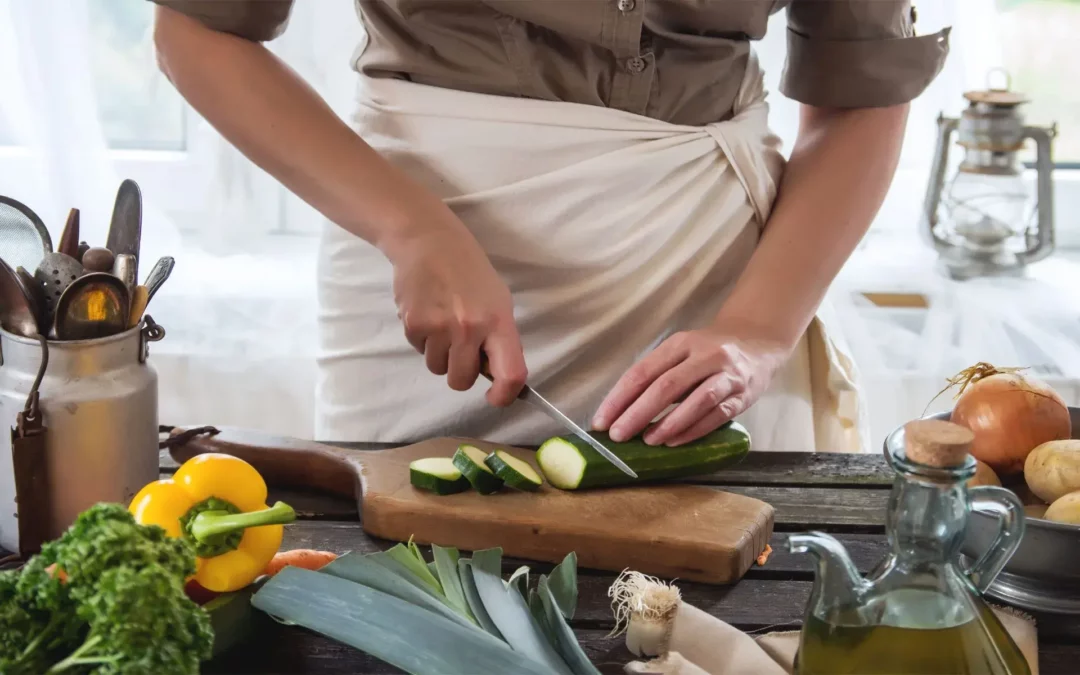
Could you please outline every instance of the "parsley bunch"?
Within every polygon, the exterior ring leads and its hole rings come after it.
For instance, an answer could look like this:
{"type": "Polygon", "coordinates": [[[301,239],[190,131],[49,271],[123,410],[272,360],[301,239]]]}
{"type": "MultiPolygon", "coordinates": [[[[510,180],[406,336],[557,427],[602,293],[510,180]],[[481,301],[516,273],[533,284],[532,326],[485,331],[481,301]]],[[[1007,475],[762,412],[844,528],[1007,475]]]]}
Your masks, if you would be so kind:
{"type": "Polygon", "coordinates": [[[7,675],[73,674],[114,675],[188,675],[198,673],[200,662],[210,656],[213,639],[209,616],[184,594],[184,580],[195,572],[195,552],[186,540],[169,537],[161,527],[138,525],[123,505],[102,503],[85,511],[61,538],[47,544],[22,570],[0,572],[0,673],[7,675]]]}

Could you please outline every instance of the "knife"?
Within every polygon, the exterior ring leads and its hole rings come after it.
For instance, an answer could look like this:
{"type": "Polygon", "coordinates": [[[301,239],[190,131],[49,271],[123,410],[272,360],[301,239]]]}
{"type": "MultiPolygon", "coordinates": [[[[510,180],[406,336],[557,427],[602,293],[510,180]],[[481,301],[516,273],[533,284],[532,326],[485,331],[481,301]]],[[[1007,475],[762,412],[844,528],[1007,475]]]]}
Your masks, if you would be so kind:
{"type": "Polygon", "coordinates": [[[125,179],[121,184],[117,193],[111,220],[107,235],[106,247],[116,256],[123,254],[130,254],[134,256],[134,264],[133,271],[137,280],[141,240],[142,218],[142,198],[139,186],[133,180],[125,179]]]}
{"type": "MultiPolygon", "coordinates": [[[[637,474],[611,451],[568,417],[528,385],[524,385],[518,396],[518,399],[534,405],[575,435],[582,439],[613,465],[632,478],[638,478],[637,474]]],[[[482,355],[481,364],[481,373],[488,379],[493,381],[486,357],[482,355]]]]}

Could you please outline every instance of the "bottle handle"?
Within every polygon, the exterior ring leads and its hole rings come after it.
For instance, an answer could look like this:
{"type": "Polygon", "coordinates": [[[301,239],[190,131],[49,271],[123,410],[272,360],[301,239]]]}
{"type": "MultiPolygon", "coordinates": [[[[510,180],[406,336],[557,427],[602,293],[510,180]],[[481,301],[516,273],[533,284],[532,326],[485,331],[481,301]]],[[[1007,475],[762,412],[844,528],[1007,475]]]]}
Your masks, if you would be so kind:
{"type": "Polygon", "coordinates": [[[999,515],[999,530],[997,536],[987,549],[965,572],[968,577],[980,593],[984,593],[998,575],[1019,546],[1025,528],[1025,512],[1019,499],[1010,491],[1001,487],[987,486],[968,488],[969,500],[969,513],[977,505],[986,507],[978,510],[993,511],[999,515]]]}

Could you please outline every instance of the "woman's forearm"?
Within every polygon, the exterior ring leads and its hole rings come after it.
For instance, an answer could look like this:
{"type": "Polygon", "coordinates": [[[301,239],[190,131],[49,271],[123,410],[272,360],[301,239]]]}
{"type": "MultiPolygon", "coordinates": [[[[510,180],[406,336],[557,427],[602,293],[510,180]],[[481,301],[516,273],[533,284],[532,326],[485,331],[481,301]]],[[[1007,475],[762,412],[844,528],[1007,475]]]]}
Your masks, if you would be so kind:
{"type": "Polygon", "coordinates": [[[438,198],[424,190],[391,165],[342,122],[306,82],[261,44],[211,30],[194,20],[168,8],[158,7],[155,28],[155,41],[162,70],[188,102],[245,155],[334,222],[379,247],[392,259],[398,245],[417,234],[416,228],[460,225],[438,198]]]}
{"type": "Polygon", "coordinates": [[[781,182],[777,199],[757,248],[717,317],[717,323],[733,329],[752,328],[755,335],[793,348],[809,324],[830,285],[870,225],[882,203],[896,170],[909,106],[904,106],[843,110],[827,110],[804,106],[797,140],[781,182]]]}

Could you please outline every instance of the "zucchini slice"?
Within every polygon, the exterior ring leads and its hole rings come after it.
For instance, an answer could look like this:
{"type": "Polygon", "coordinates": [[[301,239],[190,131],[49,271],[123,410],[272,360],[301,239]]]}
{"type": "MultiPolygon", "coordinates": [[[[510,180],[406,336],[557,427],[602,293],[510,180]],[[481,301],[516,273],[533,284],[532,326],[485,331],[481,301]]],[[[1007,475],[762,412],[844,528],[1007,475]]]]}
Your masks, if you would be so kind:
{"type": "Polygon", "coordinates": [[[415,460],[409,464],[410,474],[410,482],[415,487],[441,495],[448,495],[464,491],[470,487],[470,483],[454,465],[450,458],[440,457],[433,457],[415,460]]]}
{"type": "Polygon", "coordinates": [[[732,422],[696,441],[679,447],[651,446],[638,439],[616,444],[605,433],[594,433],[593,436],[611,450],[638,474],[637,480],[623,473],[584,441],[576,437],[555,437],[543,442],[537,454],[537,461],[547,481],[554,487],[565,490],[572,490],[632,484],[648,481],[679,478],[711,473],[741,461],[750,450],[750,437],[744,426],[732,422]]]}
{"type": "Polygon", "coordinates": [[[465,444],[458,447],[452,458],[453,465],[460,471],[479,494],[486,495],[492,494],[500,490],[503,485],[503,480],[495,475],[491,468],[485,462],[486,456],[484,452],[474,446],[465,444]]]}
{"type": "Polygon", "coordinates": [[[502,450],[497,450],[486,457],[485,462],[490,469],[511,488],[524,491],[534,491],[539,489],[543,482],[541,476],[526,462],[502,450]]]}

